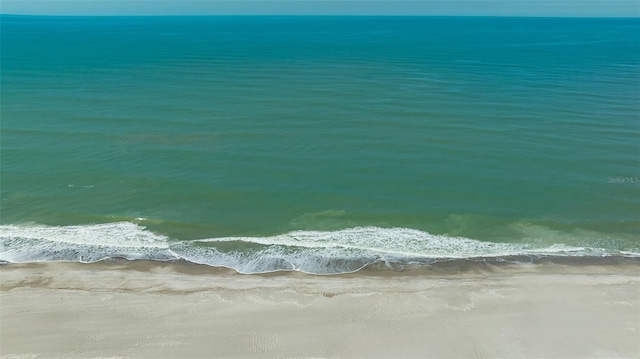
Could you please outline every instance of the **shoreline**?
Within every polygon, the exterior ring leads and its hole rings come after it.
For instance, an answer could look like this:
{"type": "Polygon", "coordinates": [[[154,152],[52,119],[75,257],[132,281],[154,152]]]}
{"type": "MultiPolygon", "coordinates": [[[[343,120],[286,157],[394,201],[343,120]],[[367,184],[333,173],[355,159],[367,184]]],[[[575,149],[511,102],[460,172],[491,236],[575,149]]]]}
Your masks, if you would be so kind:
{"type": "Polygon", "coordinates": [[[121,257],[116,257],[87,262],[62,260],[15,262],[0,260],[0,271],[4,268],[34,267],[51,265],[74,266],[81,268],[96,268],[146,271],[156,267],[170,268],[184,274],[236,274],[242,276],[282,276],[293,275],[326,277],[418,275],[439,276],[458,275],[472,273],[491,273],[497,271],[506,271],[510,273],[522,273],[557,270],[561,273],[574,272],[580,272],[579,268],[585,267],[590,268],[640,268],[640,254],[632,253],[601,256],[533,255],[516,255],[492,257],[444,258],[425,260],[417,260],[411,263],[403,263],[380,261],[369,263],[362,263],[358,269],[348,272],[312,273],[294,269],[283,269],[260,272],[244,273],[235,268],[222,265],[218,266],[209,264],[193,262],[185,259],[165,260],[139,259],[129,259],[121,257]]]}
{"type": "Polygon", "coordinates": [[[138,261],[88,264],[68,263],[9,264],[0,266],[0,357],[194,357],[428,357],[459,358],[600,357],[623,358],[637,357],[640,352],[640,267],[637,263],[606,265],[573,265],[545,264],[496,266],[456,272],[409,270],[403,272],[366,270],[353,274],[322,276],[293,272],[247,275],[237,274],[233,270],[197,265],[138,261]]]}

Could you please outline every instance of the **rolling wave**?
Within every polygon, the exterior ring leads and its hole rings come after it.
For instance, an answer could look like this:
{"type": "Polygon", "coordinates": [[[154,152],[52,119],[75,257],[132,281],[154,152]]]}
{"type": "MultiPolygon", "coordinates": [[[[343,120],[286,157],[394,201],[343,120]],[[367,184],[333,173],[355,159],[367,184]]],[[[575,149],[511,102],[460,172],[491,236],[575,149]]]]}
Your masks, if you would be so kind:
{"type": "Polygon", "coordinates": [[[294,231],[281,235],[261,237],[230,237],[180,241],[153,232],[140,225],[128,222],[70,226],[49,226],[36,224],[0,226],[0,261],[14,263],[52,261],[83,262],[87,263],[116,258],[131,260],[174,261],[180,260],[217,267],[227,267],[244,274],[263,273],[279,271],[299,271],[312,274],[336,274],[354,272],[374,263],[382,263],[390,267],[418,264],[430,264],[446,260],[484,258],[496,259],[519,257],[588,257],[621,256],[640,257],[640,253],[615,251],[598,248],[571,246],[560,244],[548,246],[529,244],[486,242],[468,238],[437,235],[414,229],[402,228],[358,227],[334,231],[294,231]]]}

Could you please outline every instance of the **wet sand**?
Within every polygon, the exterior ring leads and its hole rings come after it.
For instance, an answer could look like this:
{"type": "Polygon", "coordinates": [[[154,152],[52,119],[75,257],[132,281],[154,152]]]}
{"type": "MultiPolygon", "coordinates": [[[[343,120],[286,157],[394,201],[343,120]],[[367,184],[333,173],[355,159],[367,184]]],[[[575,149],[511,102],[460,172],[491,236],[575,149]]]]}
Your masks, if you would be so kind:
{"type": "Polygon", "coordinates": [[[334,276],[314,276],[297,273],[262,275],[240,275],[229,271],[199,266],[129,262],[86,264],[56,263],[0,266],[0,355],[4,358],[91,358],[95,357],[184,358],[236,357],[320,358],[583,358],[587,357],[636,358],[640,355],[640,267],[636,265],[575,266],[557,265],[515,266],[458,273],[365,271],[357,274],[334,276]]]}

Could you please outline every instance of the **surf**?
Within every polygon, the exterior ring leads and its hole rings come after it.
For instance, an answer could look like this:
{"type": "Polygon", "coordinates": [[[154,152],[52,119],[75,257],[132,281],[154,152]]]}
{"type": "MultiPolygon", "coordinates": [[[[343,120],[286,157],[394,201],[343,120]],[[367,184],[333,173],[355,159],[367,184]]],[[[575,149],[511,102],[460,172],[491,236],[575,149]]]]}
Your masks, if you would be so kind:
{"type": "Polygon", "coordinates": [[[272,236],[216,237],[191,240],[179,240],[151,231],[139,224],[128,222],[64,226],[51,226],[39,224],[0,225],[0,261],[7,263],[53,262],[73,262],[90,263],[114,259],[159,261],[166,262],[183,261],[215,267],[229,268],[243,274],[268,273],[282,271],[295,271],[320,275],[352,273],[377,263],[382,268],[398,269],[407,266],[426,266],[441,262],[454,260],[515,261],[530,262],[533,258],[554,257],[559,258],[578,257],[587,258],[610,257],[640,257],[640,251],[626,251],[561,244],[544,245],[528,243],[501,243],[477,240],[469,238],[434,234],[412,228],[355,227],[331,231],[313,231],[299,230],[272,236]]]}

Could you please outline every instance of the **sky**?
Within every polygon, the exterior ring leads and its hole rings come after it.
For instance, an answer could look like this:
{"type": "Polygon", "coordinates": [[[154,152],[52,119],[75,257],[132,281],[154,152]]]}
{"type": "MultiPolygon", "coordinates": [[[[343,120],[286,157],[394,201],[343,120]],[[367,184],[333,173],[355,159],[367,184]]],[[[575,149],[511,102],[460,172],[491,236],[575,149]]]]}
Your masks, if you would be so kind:
{"type": "Polygon", "coordinates": [[[0,0],[0,13],[5,14],[40,15],[421,15],[444,16],[541,16],[564,17],[640,17],[640,0],[0,0]]]}

